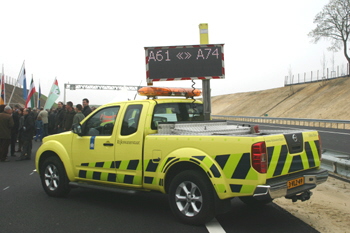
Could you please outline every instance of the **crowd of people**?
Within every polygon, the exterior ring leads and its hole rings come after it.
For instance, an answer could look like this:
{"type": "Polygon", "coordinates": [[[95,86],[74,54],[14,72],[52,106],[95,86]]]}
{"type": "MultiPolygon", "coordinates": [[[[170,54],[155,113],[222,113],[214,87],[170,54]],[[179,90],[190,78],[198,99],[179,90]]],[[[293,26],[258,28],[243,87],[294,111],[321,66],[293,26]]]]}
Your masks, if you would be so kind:
{"type": "Polygon", "coordinates": [[[56,109],[52,108],[51,110],[40,108],[41,109],[21,108],[18,104],[13,107],[6,105],[0,105],[0,162],[6,162],[10,161],[8,154],[13,157],[17,157],[15,161],[29,160],[31,159],[32,151],[32,140],[42,142],[43,137],[50,135],[72,130],[73,124],[78,123],[94,110],[94,108],[90,108],[88,98],[83,98],[82,105],[78,104],[74,107],[72,102],[68,101],[65,105],[63,102],[58,102],[58,106],[56,109]],[[19,152],[21,156],[16,156],[14,152],[19,152]]]}

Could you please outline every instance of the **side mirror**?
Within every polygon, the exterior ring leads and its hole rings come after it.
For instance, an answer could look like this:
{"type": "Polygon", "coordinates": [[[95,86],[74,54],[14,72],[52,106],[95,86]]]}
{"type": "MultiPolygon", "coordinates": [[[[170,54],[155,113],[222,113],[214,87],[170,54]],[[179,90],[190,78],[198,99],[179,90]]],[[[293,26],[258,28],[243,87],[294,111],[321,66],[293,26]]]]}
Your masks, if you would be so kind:
{"type": "Polygon", "coordinates": [[[80,136],[82,136],[82,126],[79,124],[74,124],[72,127],[72,129],[73,133],[78,134],[80,136]]]}

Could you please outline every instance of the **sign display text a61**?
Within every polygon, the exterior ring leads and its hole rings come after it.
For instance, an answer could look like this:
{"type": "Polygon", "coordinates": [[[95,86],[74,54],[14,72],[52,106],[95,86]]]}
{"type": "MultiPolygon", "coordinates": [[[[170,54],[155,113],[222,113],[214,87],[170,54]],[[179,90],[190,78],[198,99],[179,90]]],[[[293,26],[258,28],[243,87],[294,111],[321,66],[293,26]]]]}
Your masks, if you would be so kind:
{"type": "Polygon", "coordinates": [[[186,80],[205,79],[223,79],[225,74],[223,44],[208,44],[204,45],[189,45],[175,46],[153,47],[145,47],[146,63],[146,68],[147,82],[160,81],[186,80]]]}

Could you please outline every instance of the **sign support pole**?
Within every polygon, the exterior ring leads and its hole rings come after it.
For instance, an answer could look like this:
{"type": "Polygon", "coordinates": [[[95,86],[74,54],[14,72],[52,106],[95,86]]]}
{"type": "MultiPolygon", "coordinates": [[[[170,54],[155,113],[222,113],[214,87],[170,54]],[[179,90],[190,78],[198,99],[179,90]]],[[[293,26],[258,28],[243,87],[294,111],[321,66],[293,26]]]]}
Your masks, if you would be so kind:
{"type": "MultiPolygon", "coordinates": [[[[209,121],[211,118],[211,96],[210,83],[210,79],[206,79],[208,80],[202,80],[202,84],[203,92],[202,91],[203,97],[204,116],[204,120],[209,121]]],[[[208,24],[204,23],[199,25],[200,33],[200,44],[209,44],[208,31],[208,24]]]]}

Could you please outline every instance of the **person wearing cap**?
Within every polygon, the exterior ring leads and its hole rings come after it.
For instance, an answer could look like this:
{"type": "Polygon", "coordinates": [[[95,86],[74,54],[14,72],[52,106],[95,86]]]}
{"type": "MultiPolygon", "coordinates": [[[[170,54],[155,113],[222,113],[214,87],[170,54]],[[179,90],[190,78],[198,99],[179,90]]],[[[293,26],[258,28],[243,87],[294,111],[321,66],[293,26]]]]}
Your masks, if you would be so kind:
{"type": "Polygon", "coordinates": [[[14,123],[12,115],[12,108],[8,105],[3,108],[3,112],[0,113],[0,161],[2,162],[6,162],[10,161],[7,157],[8,152],[10,144],[11,144],[11,130],[14,125],[14,123]]]}

